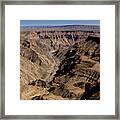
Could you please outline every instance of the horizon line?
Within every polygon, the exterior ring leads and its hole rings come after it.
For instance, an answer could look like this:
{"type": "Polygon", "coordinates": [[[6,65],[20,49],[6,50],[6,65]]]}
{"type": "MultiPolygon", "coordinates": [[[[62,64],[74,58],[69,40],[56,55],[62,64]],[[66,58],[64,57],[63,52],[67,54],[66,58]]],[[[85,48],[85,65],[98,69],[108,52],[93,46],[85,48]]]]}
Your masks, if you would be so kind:
{"type": "Polygon", "coordinates": [[[33,27],[35,26],[40,27],[38,26],[43,27],[45,26],[46,28],[48,26],[49,27],[54,26],[52,27],[63,26],[80,26],[84,25],[89,26],[100,26],[100,24],[65,24],[61,25],[20,25],[22,27],[26,26],[27,28],[27,26],[32,27],[33,26],[33,27]]]}

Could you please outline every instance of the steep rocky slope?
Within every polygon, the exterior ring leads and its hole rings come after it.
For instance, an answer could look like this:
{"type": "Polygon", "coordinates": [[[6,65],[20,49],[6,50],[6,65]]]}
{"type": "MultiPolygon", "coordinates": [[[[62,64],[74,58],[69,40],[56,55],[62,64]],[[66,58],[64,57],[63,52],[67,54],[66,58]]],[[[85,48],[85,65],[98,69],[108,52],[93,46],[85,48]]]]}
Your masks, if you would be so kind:
{"type": "Polygon", "coordinates": [[[85,25],[85,31],[82,27],[82,31],[79,27],[73,29],[73,25],[67,29],[63,27],[55,28],[46,28],[28,29],[22,28],[20,35],[20,98],[26,100],[40,100],[61,99],[89,100],[100,100],[100,36],[99,29],[94,29],[94,27],[90,27],[88,32],[85,25]]]}

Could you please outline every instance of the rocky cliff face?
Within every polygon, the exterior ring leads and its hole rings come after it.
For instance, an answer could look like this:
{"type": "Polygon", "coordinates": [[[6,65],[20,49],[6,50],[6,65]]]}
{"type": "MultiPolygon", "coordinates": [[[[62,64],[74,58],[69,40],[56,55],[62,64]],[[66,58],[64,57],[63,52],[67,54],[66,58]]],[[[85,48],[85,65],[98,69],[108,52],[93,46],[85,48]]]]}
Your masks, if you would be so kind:
{"type": "Polygon", "coordinates": [[[20,98],[26,100],[40,100],[61,99],[90,100],[100,100],[100,34],[98,29],[94,31],[94,29],[88,31],[80,30],[74,28],[65,29],[63,26],[62,28],[28,29],[21,29],[20,38],[20,98]]]}

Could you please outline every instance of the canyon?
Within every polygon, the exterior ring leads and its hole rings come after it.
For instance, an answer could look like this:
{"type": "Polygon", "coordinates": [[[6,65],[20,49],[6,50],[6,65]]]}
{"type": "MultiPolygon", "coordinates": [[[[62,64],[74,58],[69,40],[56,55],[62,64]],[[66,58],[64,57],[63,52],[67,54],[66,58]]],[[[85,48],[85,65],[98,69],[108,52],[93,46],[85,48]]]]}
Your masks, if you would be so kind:
{"type": "Polygon", "coordinates": [[[20,34],[20,99],[23,100],[100,100],[100,27],[91,25],[69,25],[65,26],[55,26],[49,27],[51,26],[43,27],[21,27],[20,34]]]}

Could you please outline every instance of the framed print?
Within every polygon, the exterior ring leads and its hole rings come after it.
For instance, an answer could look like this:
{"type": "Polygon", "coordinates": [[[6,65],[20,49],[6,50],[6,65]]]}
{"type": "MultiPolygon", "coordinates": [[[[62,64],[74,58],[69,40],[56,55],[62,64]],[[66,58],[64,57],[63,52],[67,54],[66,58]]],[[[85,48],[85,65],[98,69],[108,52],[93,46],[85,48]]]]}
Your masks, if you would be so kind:
{"type": "Polygon", "coordinates": [[[67,1],[3,1],[1,3],[1,100],[1,118],[4,119],[119,119],[119,53],[119,3],[117,0],[113,1],[72,1],[67,1]]]}

